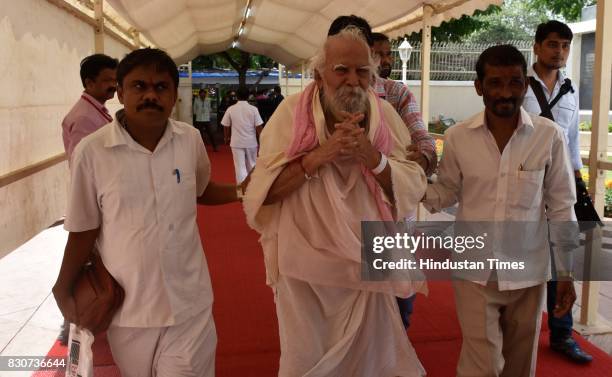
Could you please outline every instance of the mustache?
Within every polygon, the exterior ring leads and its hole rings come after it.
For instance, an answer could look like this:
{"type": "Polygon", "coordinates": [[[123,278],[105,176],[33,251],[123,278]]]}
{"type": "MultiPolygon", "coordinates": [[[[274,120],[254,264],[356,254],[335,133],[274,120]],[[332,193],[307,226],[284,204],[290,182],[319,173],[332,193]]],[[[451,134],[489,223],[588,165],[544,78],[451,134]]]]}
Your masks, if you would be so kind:
{"type": "Polygon", "coordinates": [[[493,102],[493,105],[510,104],[515,104],[518,102],[518,98],[514,97],[510,97],[512,98],[502,99],[500,99],[493,102]]]}
{"type": "Polygon", "coordinates": [[[337,90],[332,98],[328,98],[324,97],[324,101],[328,108],[335,112],[344,111],[351,113],[365,112],[369,106],[368,101],[367,92],[360,87],[355,87],[343,86],[337,90]]]}
{"type": "Polygon", "coordinates": [[[136,110],[139,111],[141,111],[147,109],[152,109],[161,112],[163,112],[164,108],[153,102],[147,101],[137,106],[136,110]]]}

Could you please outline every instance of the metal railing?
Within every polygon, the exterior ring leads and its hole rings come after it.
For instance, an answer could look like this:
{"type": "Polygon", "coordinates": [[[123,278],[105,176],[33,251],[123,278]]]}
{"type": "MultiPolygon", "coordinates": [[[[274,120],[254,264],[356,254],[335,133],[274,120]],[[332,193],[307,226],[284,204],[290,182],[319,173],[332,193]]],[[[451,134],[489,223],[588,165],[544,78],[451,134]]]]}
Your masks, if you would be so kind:
{"type": "MultiPolygon", "coordinates": [[[[434,42],[431,47],[430,80],[441,81],[472,81],[476,78],[475,65],[479,55],[487,48],[495,45],[498,43],[466,43],[434,42]]],[[[421,80],[421,43],[414,43],[410,59],[407,63],[407,80],[421,80]]],[[[533,63],[532,47],[532,42],[526,41],[509,41],[504,43],[515,45],[525,56],[529,66],[533,63]]],[[[397,80],[401,80],[402,64],[397,48],[397,43],[392,44],[392,52],[394,55],[394,64],[392,69],[391,78],[397,80]]]]}

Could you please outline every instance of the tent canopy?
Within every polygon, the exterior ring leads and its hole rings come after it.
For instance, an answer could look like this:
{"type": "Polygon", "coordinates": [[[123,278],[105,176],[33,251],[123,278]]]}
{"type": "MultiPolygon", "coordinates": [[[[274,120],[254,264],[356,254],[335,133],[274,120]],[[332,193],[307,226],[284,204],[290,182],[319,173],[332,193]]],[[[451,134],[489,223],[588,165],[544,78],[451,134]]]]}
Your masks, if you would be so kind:
{"type": "Polygon", "coordinates": [[[430,25],[437,26],[444,21],[471,14],[478,9],[485,9],[491,4],[501,4],[502,0],[312,0],[304,1],[272,0],[107,0],[113,9],[157,46],[164,49],[179,63],[186,62],[201,54],[209,54],[222,51],[234,46],[246,51],[267,56],[287,66],[294,66],[314,55],[323,42],[330,24],[337,16],[354,14],[366,19],[376,31],[383,32],[393,37],[420,30],[422,26],[424,5],[429,5],[434,9],[430,25]]]}

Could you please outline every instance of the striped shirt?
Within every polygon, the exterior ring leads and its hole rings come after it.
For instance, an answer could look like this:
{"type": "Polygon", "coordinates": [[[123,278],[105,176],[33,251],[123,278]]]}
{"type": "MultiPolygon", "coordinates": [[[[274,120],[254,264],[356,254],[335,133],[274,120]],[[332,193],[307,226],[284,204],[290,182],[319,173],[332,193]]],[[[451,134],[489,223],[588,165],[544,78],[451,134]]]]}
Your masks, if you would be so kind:
{"type": "Polygon", "coordinates": [[[415,97],[403,83],[392,80],[377,77],[374,85],[374,89],[377,95],[387,101],[393,106],[404,122],[408,129],[413,143],[417,145],[419,149],[428,160],[428,167],[426,173],[429,177],[434,171],[437,164],[437,157],[435,145],[435,141],[428,132],[422,120],[421,114],[415,97]]]}

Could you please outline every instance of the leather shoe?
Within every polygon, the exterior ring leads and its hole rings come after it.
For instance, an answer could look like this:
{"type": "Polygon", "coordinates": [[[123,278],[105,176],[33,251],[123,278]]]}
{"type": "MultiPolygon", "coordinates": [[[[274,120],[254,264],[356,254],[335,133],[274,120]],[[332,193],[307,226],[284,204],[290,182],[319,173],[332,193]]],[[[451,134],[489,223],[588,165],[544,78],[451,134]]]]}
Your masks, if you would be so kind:
{"type": "Polygon", "coordinates": [[[550,345],[551,349],[564,355],[569,359],[574,362],[579,364],[588,363],[592,361],[593,357],[581,349],[580,345],[571,337],[570,337],[558,342],[551,342],[550,345]]]}

